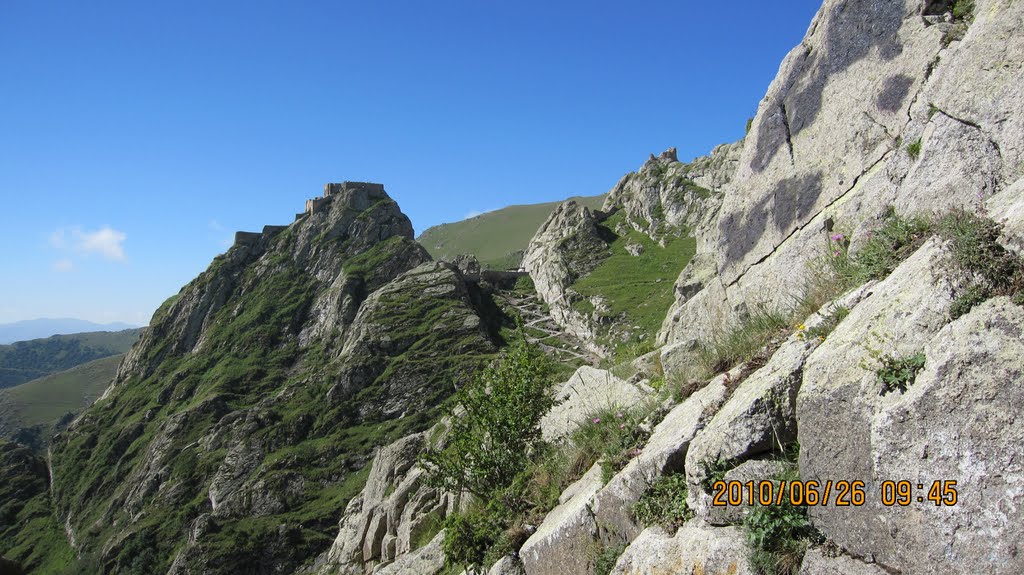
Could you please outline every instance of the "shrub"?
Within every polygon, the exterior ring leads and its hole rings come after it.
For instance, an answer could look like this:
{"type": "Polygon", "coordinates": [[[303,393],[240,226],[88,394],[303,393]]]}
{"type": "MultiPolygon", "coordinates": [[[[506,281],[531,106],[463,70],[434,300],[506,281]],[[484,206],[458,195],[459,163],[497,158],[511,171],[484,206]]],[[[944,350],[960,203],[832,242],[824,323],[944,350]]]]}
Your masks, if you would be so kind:
{"type": "Polygon", "coordinates": [[[702,466],[704,474],[704,478],[700,484],[706,493],[712,493],[714,483],[724,480],[726,473],[735,467],[735,463],[725,459],[719,459],[712,461],[707,461],[703,462],[702,466]]]}
{"type": "Polygon", "coordinates": [[[633,507],[633,514],[637,521],[646,527],[657,524],[673,531],[694,516],[686,502],[688,491],[685,474],[677,473],[658,477],[649,487],[633,507]]]}
{"type": "MultiPolygon", "coordinates": [[[[822,542],[822,537],[811,525],[807,517],[805,506],[794,506],[787,498],[783,498],[782,504],[763,506],[756,503],[742,521],[747,543],[751,550],[750,563],[754,570],[764,575],[795,575],[799,569],[804,554],[810,542],[822,542]]],[[[775,480],[789,482],[799,480],[799,475],[795,466],[791,466],[775,480]]]]}
{"type": "Polygon", "coordinates": [[[447,444],[442,448],[430,448],[421,455],[420,460],[426,472],[426,480],[432,486],[456,492],[466,490],[486,501],[510,484],[513,478],[526,469],[533,454],[541,444],[540,420],[555,403],[549,388],[550,362],[534,347],[528,345],[521,332],[502,358],[494,365],[488,367],[456,394],[447,444]]]}
{"type": "Polygon", "coordinates": [[[955,0],[952,9],[952,15],[955,20],[960,21],[973,22],[975,9],[975,0],[955,0]]]}
{"type": "Polygon", "coordinates": [[[624,542],[619,544],[609,546],[605,545],[600,548],[595,559],[594,570],[594,575],[607,575],[611,572],[619,558],[625,550],[627,546],[624,542]]]}
{"type": "Polygon", "coordinates": [[[977,305],[988,299],[991,295],[990,290],[978,285],[971,285],[965,290],[956,296],[951,305],[949,313],[951,319],[956,319],[967,313],[977,305]]]}
{"type": "Polygon", "coordinates": [[[816,271],[812,275],[812,282],[825,287],[836,296],[871,279],[882,279],[891,273],[900,263],[921,246],[934,227],[928,218],[918,216],[906,217],[899,215],[891,208],[884,214],[882,226],[870,232],[860,249],[853,254],[849,252],[849,239],[842,233],[832,233],[827,240],[826,254],[815,262],[816,271]]]}
{"type": "Polygon", "coordinates": [[[990,297],[1005,295],[1016,299],[1024,290],[1024,262],[1016,255],[1003,247],[998,240],[1002,232],[1001,225],[990,219],[962,210],[955,210],[940,218],[937,225],[939,232],[949,243],[953,273],[958,275],[967,284],[967,288],[955,300],[949,313],[954,319],[968,312],[975,305],[990,297]]]}
{"type": "Polygon", "coordinates": [[[497,542],[502,533],[502,527],[499,519],[502,514],[487,510],[478,509],[449,515],[444,524],[445,534],[442,543],[442,549],[447,563],[464,566],[467,571],[474,571],[484,563],[488,549],[497,542]]]}
{"type": "Polygon", "coordinates": [[[912,159],[916,160],[920,153],[922,145],[922,140],[919,136],[915,141],[911,143],[906,146],[906,150],[908,154],[912,159]]]}
{"type": "Polygon", "coordinates": [[[923,351],[910,356],[886,356],[881,359],[881,365],[876,372],[882,387],[881,396],[897,390],[904,393],[917,374],[924,366],[926,357],[923,351]]]}

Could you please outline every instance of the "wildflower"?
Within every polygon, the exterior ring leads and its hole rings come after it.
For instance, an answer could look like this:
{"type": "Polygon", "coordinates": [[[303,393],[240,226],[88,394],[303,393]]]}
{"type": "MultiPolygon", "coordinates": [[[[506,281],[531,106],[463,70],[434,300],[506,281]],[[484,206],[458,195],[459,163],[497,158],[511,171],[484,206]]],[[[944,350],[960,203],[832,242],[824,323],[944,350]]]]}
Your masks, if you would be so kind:
{"type": "Polygon", "coordinates": [[[623,422],[622,424],[619,425],[619,429],[622,430],[624,430],[626,426],[623,422]]]}
{"type": "Polygon", "coordinates": [[[800,331],[805,331],[806,329],[806,328],[805,324],[802,323],[797,326],[797,330],[800,331]]]}
{"type": "Polygon", "coordinates": [[[840,256],[841,254],[842,253],[838,250],[834,250],[836,251],[833,251],[833,256],[840,256]]]}
{"type": "Polygon", "coordinates": [[[599,424],[601,420],[600,418],[596,417],[592,419],[592,423],[595,424],[599,424]]]}
{"type": "Polygon", "coordinates": [[[617,412],[616,414],[616,418],[621,419],[624,417],[623,413],[621,412],[617,412]]]}
{"type": "Polygon", "coordinates": [[[830,239],[835,242],[839,242],[843,241],[845,238],[844,234],[839,233],[835,233],[830,236],[830,239]]]}

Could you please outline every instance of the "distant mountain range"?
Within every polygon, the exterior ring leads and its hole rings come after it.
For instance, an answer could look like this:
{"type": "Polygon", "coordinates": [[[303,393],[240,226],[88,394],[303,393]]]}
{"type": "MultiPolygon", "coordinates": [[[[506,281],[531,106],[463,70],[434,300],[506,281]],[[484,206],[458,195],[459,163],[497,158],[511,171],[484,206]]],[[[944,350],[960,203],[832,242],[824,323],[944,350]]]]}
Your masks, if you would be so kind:
{"type": "Polygon", "coordinates": [[[118,322],[106,324],[101,324],[79,319],[69,318],[39,318],[41,319],[26,320],[5,324],[0,324],[0,344],[7,344],[15,342],[48,337],[52,335],[102,331],[119,331],[136,328],[141,326],[118,322]]]}

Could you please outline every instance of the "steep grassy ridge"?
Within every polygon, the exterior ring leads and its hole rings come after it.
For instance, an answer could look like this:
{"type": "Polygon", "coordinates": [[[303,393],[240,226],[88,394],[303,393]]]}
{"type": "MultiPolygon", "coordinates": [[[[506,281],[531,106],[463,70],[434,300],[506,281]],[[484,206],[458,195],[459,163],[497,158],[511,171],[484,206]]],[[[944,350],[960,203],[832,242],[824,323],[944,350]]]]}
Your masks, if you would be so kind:
{"type": "MultiPolygon", "coordinates": [[[[459,222],[438,225],[427,229],[417,239],[427,250],[433,258],[448,261],[460,254],[474,254],[485,268],[502,269],[518,267],[524,250],[539,227],[560,202],[550,202],[540,204],[516,205],[485,213],[459,222]]],[[[607,195],[569,198],[591,209],[599,209],[607,195]]]]}
{"type": "Polygon", "coordinates": [[[363,487],[374,448],[427,427],[436,419],[438,406],[494,349],[487,320],[476,313],[476,296],[452,270],[433,262],[412,238],[411,224],[383,192],[359,187],[331,199],[329,208],[249,245],[236,245],[156,312],[148,333],[124,360],[108,397],[94,405],[53,441],[54,503],[61,518],[67,517],[86,561],[97,561],[103,573],[142,574],[167,572],[173,562],[183,573],[291,572],[329,547],[348,500],[363,487]]]}

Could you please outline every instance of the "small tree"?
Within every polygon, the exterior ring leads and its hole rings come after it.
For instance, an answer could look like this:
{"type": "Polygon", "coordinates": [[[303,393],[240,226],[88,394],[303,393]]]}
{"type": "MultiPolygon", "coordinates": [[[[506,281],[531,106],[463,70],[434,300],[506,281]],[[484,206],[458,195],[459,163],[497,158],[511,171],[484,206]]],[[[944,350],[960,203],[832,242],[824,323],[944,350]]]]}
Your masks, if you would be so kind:
{"type": "Polygon", "coordinates": [[[421,455],[421,464],[427,472],[426,481],[433,486],[456,492],[467,491],[486,502],[508,486],[516,475],[525,470],[535,449],[542,443],[540,421],[555,403],[549,388],[551,365],[549,360],[520,334],[499,360],[481,372],[455,395],[455,408],[450,415],[452,421],[446,444],[441,448],[432,447],[421,455]]]}

